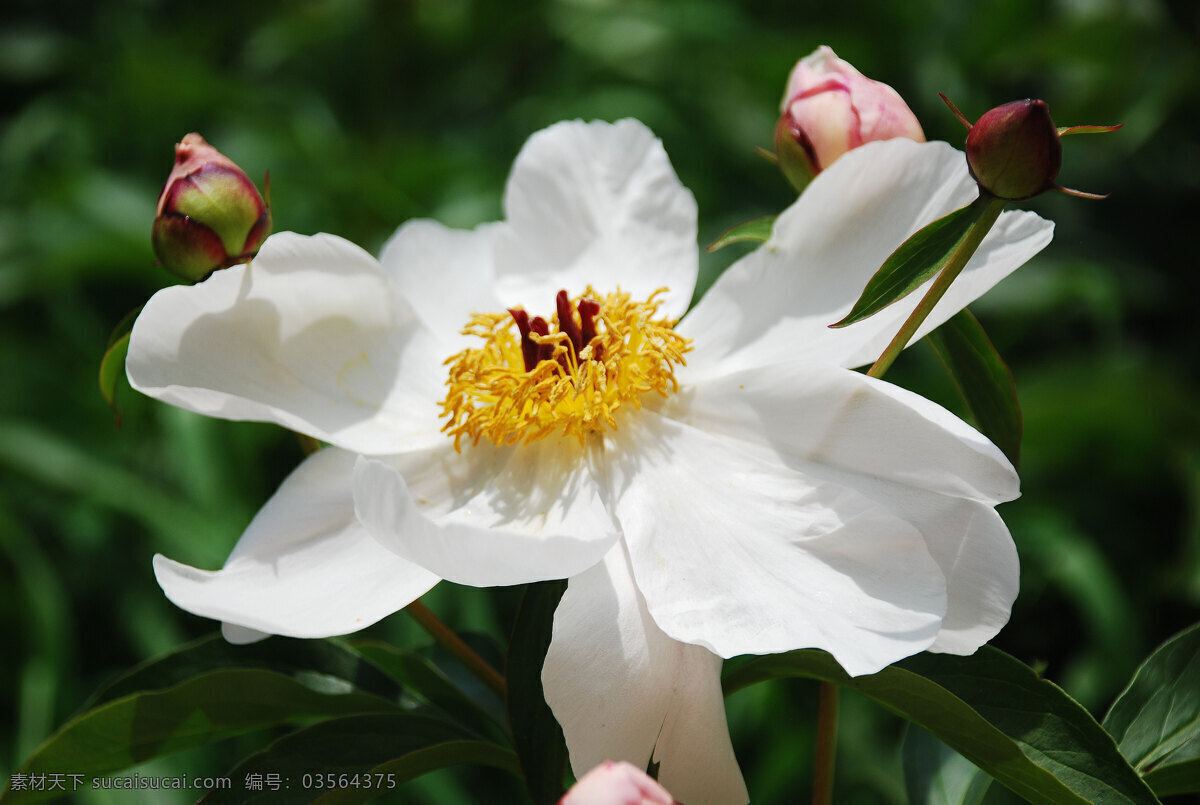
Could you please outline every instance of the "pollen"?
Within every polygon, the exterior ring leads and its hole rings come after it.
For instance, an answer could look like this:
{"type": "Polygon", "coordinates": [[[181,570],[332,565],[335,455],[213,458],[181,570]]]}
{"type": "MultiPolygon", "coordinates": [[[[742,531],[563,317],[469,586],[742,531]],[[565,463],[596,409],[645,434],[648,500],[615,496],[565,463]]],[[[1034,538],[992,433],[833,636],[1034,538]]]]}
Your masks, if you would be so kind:
{"type": "Polygon", "coordinates": [[[464,439],[475,445],[483,438],[497,445],[527,444],[556,433],[577,437],[581,446],[590,433],[617,427],[616,412],[626,404],[640,409],[642,395],[655,394],[665,397],[678,390],[674,367],[687,364],[683,355],[691,349],[690,341],[674,331],[674,322],[658,315],[663,287],[641,303],[620,290],[601,297],[590,286],[582,296],[570,300],[564,290],[557,295],[556,313],[549,322],[539,316],[531,319],[521,307],[501,313],[475,314],[462,333],[482,339],[482,345],[448,357],[447,396],[442,403],[443,431],[453,438],[456,451],[464,439]]]}

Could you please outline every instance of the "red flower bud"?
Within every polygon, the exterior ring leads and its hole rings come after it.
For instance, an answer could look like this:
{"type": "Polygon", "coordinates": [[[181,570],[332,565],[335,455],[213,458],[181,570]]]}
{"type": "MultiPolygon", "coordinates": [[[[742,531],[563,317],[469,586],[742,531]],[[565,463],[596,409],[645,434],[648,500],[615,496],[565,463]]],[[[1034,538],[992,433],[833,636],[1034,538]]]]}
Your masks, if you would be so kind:
{"type": "Polygon", "coordinates": [[[1006,104],[988,111],[971,127],[966,140],[966,154],[971,174],[981,186],[993,195],[1006,200],[1021,200],[1035,196],[1053,187],[1062,162],[1062,149],[1058,131],[1044,101],[1027,99],[1006,104]]]}
{"type": "Polygon", "coordinates": [[[1056,128],[1044,101],[1029,99],[1009,103],[990,110],[972,125],[947,97],[938,93],[954,115],[967,127],[966,154],[970,173],[983,191],[1001,199],[1015,201],[1027,199],[1051,189],[1084,198],[1101,199],[1108,196],[1064,188],[1055,182],[1062,160],[1061,137],[1070,134],[1111,132],[1121,128],[1121,124],[1109,126],[1080,126],[1056,128]]]}
{"type": "Polygon", "coordinates": [[[199,134],[190,133],[176,147],[175,165],[159,198],[152,234],[152,244],[161,264],[175,275],[194,282],[203,280],[213,272],[248,260],[254,256],[272,228],[270,210],[254,184],[234,162],[206,143],[199,134]]]}

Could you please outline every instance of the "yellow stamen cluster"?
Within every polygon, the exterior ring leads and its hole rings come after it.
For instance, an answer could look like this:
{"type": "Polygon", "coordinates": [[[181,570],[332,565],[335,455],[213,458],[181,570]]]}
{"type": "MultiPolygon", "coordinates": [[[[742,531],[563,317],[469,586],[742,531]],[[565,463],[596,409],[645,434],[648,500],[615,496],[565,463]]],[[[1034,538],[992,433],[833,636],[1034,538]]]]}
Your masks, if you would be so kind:
{"type": "Polygon", "coordinates": [[[643,302],[632,301],[629,294],[620,291],[600,297],[590,288],[569,306],[573,312],[583,298],[600,302],[595,337],[575,355],[569,339],[554,316],[555,329],[548,335],[529,334],[537,345],[553,345],[553,358],[541,361],[526,372],[519,333],[511,313],[476,314],[462,333],[482,338],[482,347],[464,350],[445,361],[450,367],[441,415],[449,418],[442,430],[454,438],[457,451],[464,437],[477,445],[482,437],[497,445],[527,444],[555,433],[576,435],[582,445],[588,433],[616,426],[615,412],[628,401],[640,408],[642,394],[652,392],[665,396],[678,389],[673,366],[686,364],[683,354],[691,349],[689,340],[674,332],[672,320],[656,318],[663,287],[643,302]]]}

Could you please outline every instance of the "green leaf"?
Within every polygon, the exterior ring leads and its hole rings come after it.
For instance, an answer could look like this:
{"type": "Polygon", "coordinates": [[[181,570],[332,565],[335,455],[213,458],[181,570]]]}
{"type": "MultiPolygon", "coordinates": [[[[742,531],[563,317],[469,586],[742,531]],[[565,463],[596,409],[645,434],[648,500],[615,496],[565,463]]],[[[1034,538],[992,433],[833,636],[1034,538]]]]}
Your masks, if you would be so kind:
{"type": "MultiPolygon", "coordinates": [[[[453,765],[466,764],[489,766],[508,772],[515,777],[521,777],[521,770],[515,754],[512,750],[487,742],[472,740],[449,741],[412,751],[403,756],[371,768],[371,775],[381,774],[387,782],[389,775],[394,775],[397,783],[415,778],[425,773],[453,765]]],[[[325,794],[315,801],[318,805],[357,803],[368,801],[377,795],[362,788],[358,789],[351,788],[325,794]]]]}
{"type": "Polygon", "coordinates": [[[480,701],[459,686],[431,660],[410,651],[403,651],[382,642],[355,643],[355,650],[404,685],[409,692],[418,694],[431,704],[439,708],[465,726],[484,736],[501,738],[507,721],[503,717],[504,703],[485,686],[478,692],[489,697],[488,701],[480,701]]]}
{"type": "Polygon", "coordinates": [[[346,803],[366,801],[430,770],[462,763],[483,764],[519,774],[516,758],[511,751],[476,739],[446,721],[418,714],[396,713],[352,716],[333,719],[290,733],[245,760],[229,773],[231,788],[211,790],[200,802],[213,805],[228,803],[346,803]]]}
{"type": "Polygon", "coordinates": [[[124,317],[114,329],[109,338],[99,369],[99,385],[102,396],[113,411],[118,427],[122,423],[116,401],[116,392],[120,379],[126,375],[124,370],[130,335],[134,322],[143,307],[139,306],[124,317]]]}
{"type": "Polygon", "coordinates": [[[1200,624],[1196,624],[1167,641],[1152,653],[1135,673],[1128,687],[1120,694],[1102,723],[1118,742],[1119,749],[1160,795],[1200,791],[1200,624]]]}
{"type": "Polygon", "coordinates": [[[728,230],[706,247],[706,252],[713,252],[737,242],[766,242],[770,237],[776,216],[768,215],[736,225],[728,230]]]}
{"type": "Polygon", "coordinates": [[[99,370],[99,384],[101,393],[108,404],[113,411],[118,427],[122,424],[120,414],[116,401],[116,392],[119,381],[124,375],[125,360],[127,355],[130,335],[127,333],[106,350],[102,358],[99,370]]]}
{"type": "MultiPolygon", "coordinates": [[[[468,668],[444,646],[436,642],[412,647],[411,653],[421,656],[430,662],[460,691],[467,696],[507,730],[508,720],[507,707],[503,697],[468,668]]],[[[504,667],[507,648],[495,636],[481,632],[459,631],[458,636],[482,659],[492,668],[498,670],[504,667]]]]}
{"type": "Polygon", "coordinates": [[[995,785],[992,777],[981,770],[926,730],[910,723],[905,730],[901,745],[901,756],[909,805],[1019,805],[1024,801],[1003,786],[995,785]]]}
{"type": "Polygon", "coordinates": [[[901,746],[901,756],[909,805],[980,805],[993,780],[976,766],[948,747],[929,732],[910,723],[905,731],[901,746]]]}
{"type": "Polygon", "coordinates": [[[774,678],[803,677],[833,682],[858,692],[925,729],[1019,795],[1036,804],[1053,805],[1100,802],[1156,803],[1156,797],[1117,751],[1114,741],[1081,706],[1055,685],[1039,678],[1028,666],[987,645],[970,657],[928,653],[911,657],[870,676],[849,678],[828,653],[812,649],[754,658],[735,667],[723,680],[727,695],[756,682],[774,678]]]}
{"type": "Polygon", "coordinates": [[[508,684],[508,710],[514,745],[525,777],[527,790],[536,805],[555,803],[562,795],[567,752],[562,730],[545,700],[541,682],[541,673],[550,640],[553,614],[566,587],[565,581],[548,581],[528,585],[522,598],[515,620],[506,663],[506,673],[508,684]]]}
{"type": "Polygon", "coordinates": [[[1144,778],[1158,796],[1169,796],[1200,791],[1200,751],[1193,747],[1190,755],[1191,759],[1177,761],[1171,757],[1165,758],[1163,764],[1148,772],[1144,778]]]}
{"type": "Polygon", "coordinates": [[[180,647],[162,657],[151,660],[135,668],[101,688],[88,702],[87,708],[92,709],[106,702],[138,692],[168,688],[201,674],[217,670],[258,668],[313,680],[321,676],[344,681],[359,690],[390,700],[398,700],[404,692],[403,688],[379,668],[349,649],[331,640],[305,640],[277,637],[245,645],[230,645],[219,633],[204,637],[180,647]]]}
{"type": "MultiPolygon", "coordinates": [[[[399,705],[378,696],[347,689],[330,692],[330,685],[318,684],[318,688],[279,673],[260,669],[224,669],[198,675],[165,690],[135,693],[108,701],[75,718],[50,737],[21,768],[26,773],[69,771],[89,775],[115,771],[205,743],[214,742],[260,728],[304,719],[399,710],[399,705]]],[[[6,803],[31,802],[54,797],[54,791],[9,791],[0,800],[6,803]]]]}
{"type": "Polygon", "coordinates": [[[1015,467],[1019,466],[1022,431],[1022,417],[1012,373],[992,344],[983,328],[970,312],[964,309],[928,335],[927,340],[951,377],[979,430],[1001,449],[1015,467]]]}
{"type": "Polygon", "coordinates": [[[831,326],[837,328],[844,327],[867,318],[906,296],[940,271],[986,210],[991,201],[981,196],[971,203],[929,224],[910,237],[894,251],[868,282],[862,294],[846,317],[831,326]]]}

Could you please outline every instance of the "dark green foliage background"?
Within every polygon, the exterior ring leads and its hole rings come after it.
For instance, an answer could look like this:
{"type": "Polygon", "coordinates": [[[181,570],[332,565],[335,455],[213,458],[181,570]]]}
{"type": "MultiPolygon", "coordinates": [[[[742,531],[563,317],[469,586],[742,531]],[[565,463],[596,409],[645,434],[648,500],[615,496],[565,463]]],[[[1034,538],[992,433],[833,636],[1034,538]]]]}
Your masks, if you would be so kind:
{"type": "MultiPolygon", "coordinates": [[[[699,200],[702,243],[740,221],[778,211],[791,200],[789,186],[752,149],[769,144],[787,71],[821,42],[907,98],[931,137],[961,144],[964,132],[935,96],[945,91],[969,117],[1018,97],[1044,97],[1060,125],[1125,123],[1120,134],[1067,139],[1062,183],[1114,195],[1102,203],[1051,195],[1026,204],[1059,224],[1053,245],[973,308],[1014,370],[1025,414],[1021,499],[1002,508],[1023,559],[1022,595],[996,645],[1039,668],[1100,715],[1152,646],[1200,617],[1200,346],[1194,314],[1200,283],[1193,242],[1200,162],[1194,112],[1200,97],[1200,9],[1189,0],[1018,0],[831,3],[583,0],[505,4],[476,0],[171,3],[155,0],[78,3],[6,0],[0,16],[0,630],[0,771],[12,769],[113,674],[214,627],[166,602],[149,569],[155,551],[201,567],[218,567],[250,518],[302,455],[293,437],[272,426],[207,420],[119,391],[125,425],[118,430],[96,389],[96,368],[111,326],[171,278],[154,266],[148,231],[175,140],[195,129],[258,178],[269,169],[276,229],[336,232],[375,251],[402,220],[428,216],[459,227],[496,219],[508,166],[528,134],[558,119],[640,117],[663,139],[677,171],[699,200]]],[[[816,690],[806,682],[759,685],[728,700],[735,745],[756,800],[805,800],[816,690]]],[[[897,719],[849,694],[844,697],[838,796],[854,803],[903,801],[897,719]]],[[[518,601],[513,590],[475,591],[442,584],[427,600],[460,628],[505,636],[518,601]]],[[[461,768],[432,775],[405,789],[412,801],[466,801],[520,791],[497,772],[461,768]]],[[[145,774],[220,774],[275,735],[266,733],[144,766],[145,774]]],[[[898,361],[891,378],[961,411],[932,352],[920,344],[898,361]]],[[[369,629],[368,636],[410,646],[426,640],[401,614],[369,629]]],[[[736,245],[702,259],[706,283],[746,248],[736,245]]]]}

